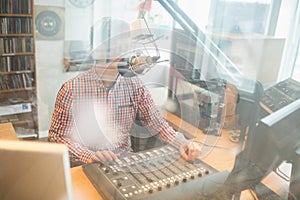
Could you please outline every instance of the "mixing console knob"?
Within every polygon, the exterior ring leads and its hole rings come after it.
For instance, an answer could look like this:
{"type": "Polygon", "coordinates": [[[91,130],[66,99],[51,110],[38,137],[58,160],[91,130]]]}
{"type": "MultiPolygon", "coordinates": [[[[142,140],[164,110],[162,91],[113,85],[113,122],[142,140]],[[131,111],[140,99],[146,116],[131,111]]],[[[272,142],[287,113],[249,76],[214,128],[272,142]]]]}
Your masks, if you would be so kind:
{"type": "Polygon", "coordinates": [[[153,180],[151,178],[147,177],[147,179],[149,182],[153,182],[153,180]]]}
{"type": "Polygon", "coordinates": [[[171,184],[169,183],[167,183],[166,186],[168,188],[170,188],[171,184]]]}
{"type": "Polygon", "coordinates": [[[209,170],[206,169],[205,172],[206,176],[207,175],[209,174],[209,170]]]}
{"type": "Polygon", "coordinates": [[[202,173],[200,171],[198,174],[198,177],[202,177],[202,173]]]}
{"type": "Polygon", "coordinates": [[[121,181],[120,183],[119,181],[117,184],[118,187],[121,187],[122,185],[121,181]]]}
{"type": "Polygon", "coordinates": [[[190,178],[193,179],[196,177],[193,175],[191,175],[190,178]]]}
{"type": "Polygon", "coordinates": [[[153,193],[153,189],[150,188],[148,191],[149,193],[153,193]]]}
{"type": "Polygon", "coordinates": [[[182,180],[183,182],[187,182],[187,178],[185,176],[182,180]]]}
{"type": "Polygon", "coordinates": [[[158,188],[158,191],[161,191],[162,190],[162,186],[158,186],[157,190],[158,188]]]}
{"type": "Polygon", "coordinates": [[[177,179],[175,182],[175,185],[178,185],[179,183],[179,181],[177,179]]]}

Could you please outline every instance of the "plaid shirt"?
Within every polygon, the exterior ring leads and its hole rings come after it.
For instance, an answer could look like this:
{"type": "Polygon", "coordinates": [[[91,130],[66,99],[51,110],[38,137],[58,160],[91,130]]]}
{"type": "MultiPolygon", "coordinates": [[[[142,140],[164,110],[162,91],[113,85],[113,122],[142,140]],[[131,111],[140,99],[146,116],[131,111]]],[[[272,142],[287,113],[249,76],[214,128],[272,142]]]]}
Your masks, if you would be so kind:
{"type": "Polygon", "coordinates": [[[182,141],[178,135],[161,116],[154,103],[148,90],[143,85],[140,79],[136,77],[131,78],[119,76],[114,85],[109,91],[104,88],[94,68],[64,83],[58,92],[48,139],[50,142],[61,143],[68,145],[70,156],[78,159],[83,162],[87,162],[95,151],[104,150],[110,150],[116,153],[131,151],[130,131],[135,119],[139,119],[142,125],[146,127],[154,135],[158,133],[160,139],[173,145],[179,147],[182,141]],[[104,123],[107,127],[102,127],[104,123]]]}

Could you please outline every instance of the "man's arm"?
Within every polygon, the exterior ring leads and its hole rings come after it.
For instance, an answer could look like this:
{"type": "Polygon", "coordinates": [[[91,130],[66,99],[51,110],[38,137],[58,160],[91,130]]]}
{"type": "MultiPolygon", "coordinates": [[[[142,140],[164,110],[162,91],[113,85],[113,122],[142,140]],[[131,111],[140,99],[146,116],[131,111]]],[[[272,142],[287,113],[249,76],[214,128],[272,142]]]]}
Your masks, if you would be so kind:
{"type": "Polygon", "coordinates": [[[90,151],[87,147],[83,147],[79,144],[73,142],[68,138],[66,136],[72,133],[73,126],[72,107],[72,94],[66,83],[64,84],[59,91],[56,98],[56,101],[51,124],[49,131],[48,140],[49,142],[60,143],[66,144],[68,147],[70,156],[74,156],[86,164],[94,152],[90,151]]]}
{"type": "Polygon", "coordinates": [[[140,118],[142,125],[147,127],[150,132],[154,135],[159,134],[158,136],[164,141],[171,144],[179,149],[184,159],[189,160],[195,160],[200,154],[200,147],[195,143],[191,140],[187,140],[181,133],[175,131],[166,121],[161,115],[162,114],[158,111],[149,91],[145,87],[139,86],[139,105],[138,114],[140,118]]]}

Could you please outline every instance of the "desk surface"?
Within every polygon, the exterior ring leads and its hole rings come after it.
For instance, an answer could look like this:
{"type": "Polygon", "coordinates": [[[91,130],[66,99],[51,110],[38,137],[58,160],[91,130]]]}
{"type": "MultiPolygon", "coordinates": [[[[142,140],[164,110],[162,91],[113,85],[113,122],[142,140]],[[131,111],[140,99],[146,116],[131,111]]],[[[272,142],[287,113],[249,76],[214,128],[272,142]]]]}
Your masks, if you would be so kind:
{"type": "MultiPolygon", "coordinates": [[[[229,139],[229,134],[227,131],[223,131],[221,137],[217,137],[213,138],[204,134],[198,129],[191,125],[183,121],[176,116],[170,113],[166,113],[166,118],[170,124],[176,129],[188,136],[196,136],[197,141],[213,144],[214,148],[210,148],[203,146],[201,158],[202,160],[211,166],[220,171],[226,170],[231,170],[234,165],[234,160],[238,150],[238,144],[232,143],[229,139]]],[[[71,169],[72,183],[73,194],[74,200],[88,199],[97,200],[102,200],[102,198],[84,173],[81,167],[76,167],[71,169]]],[[[273,172],[266,177],[262,182],[264,184],[282,197],[287,197],[288,188],[289,186],[287,182],[280,178],[273,172]]],[[[4,123],[0,125],[0,139],[18,140],[13,127],[11,123],[4,123]]],[[[242,192],[241,200],[245,200],[254,199],[251,194],[247,189],[246,191],[242,192]]]]}
{"type": "Polygon", "coordinates": [[[99,194],[87,177],[84,173],[82,167],[80,166],[72,168],[71,169],[72,182],[73,198],[75,200],[81,200],[85,199],[94,200],[101,200],[103,199],[99,194]]]}
{"type": "Polygon", "coordinates": [[[3,123],[1,124],[0,125],[0,139],[13,140],[18,140],[18,138],[16,134],[12,124],[10,123],[3,123]]]}
{"type": "MultiPolygon", "coordinates": [[[[183,133],[196,136],[197,141],[213,144],[213,148],[203,147],[202,151],[201,160],[202,160],[211,166],[220,171],[226,170],[230,170],[234,167],[234,162],[238,149],[238,144],[234,143],[229,140],[229,132],[225,131],[222,132],[222,136],[213,138],[202,133],[200,130],[185,122],[176,116],[169,113],[168,112],[166,117],[171,125],[176,129],[183,133]]],[[[96,199],[102,200],[102,197],[98,193],[82,170],[82,167],[76,167],[71,169],[72,181],[73,192],[75,200],[84,199],[96,199]]],[[[262,182],[266,185],[272,190],[281,196],[287,197],[288,183],[282,179],[278,177],[275,173],[270,173],[262,182]]],[[[241,200],[245,200],[254,199],[252,195],[249,190],[244,190],[241,195],[241,200]]]]}

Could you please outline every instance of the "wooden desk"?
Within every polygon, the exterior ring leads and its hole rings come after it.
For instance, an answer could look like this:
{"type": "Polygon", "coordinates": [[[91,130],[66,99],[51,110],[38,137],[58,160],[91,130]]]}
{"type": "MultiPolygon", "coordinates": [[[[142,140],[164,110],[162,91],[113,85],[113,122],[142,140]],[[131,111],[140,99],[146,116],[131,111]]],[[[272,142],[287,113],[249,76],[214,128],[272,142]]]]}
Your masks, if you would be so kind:
{"type": "Polygon", "coordinates": [[[101,200],[103,199],[99,194],[87,177],[84,173],[82,167],[80,166],[72,168],[71,169],[72,182],[73,198],[75,200],[86,200],[84,199],[93,200],[101,200]]]}
{"type": "MultiPolygon", "coordinates": [[[[221,137],[215,137],[215,140],[213,143],[214,148],[208,148],[203,146],[202,152],[205,151],[201,156],[202,160],[211,166],[220,171],[228,170],[231,171],[234,165],[235,157],[237,153],[238,148],[238,144],[234,143],[229,140],[229,131],[223,131],[221,137]]],[[[97,191],[84,173],[81,167],[76,167],[71,169],[72,180],[73,188],[74,200],[86,199],[99,200],[104,199],[99,195],[97,191]]],[[[208,136],[204,134],[198,129],[188,123],[185,122],[176,116],[170,113],[166,113],[166,118],[170,124],[176,129],[188,136],[196,136],[196,140],[200,142],[205,142],[205,140],[213,140],[214,138],[208,136]]],[[[280,178],[274,173],[269,174],[262,182],[272,190],[278,194],[282,197],[287,197],[288,188],[288,184],[280,178]]],[[[255,199],[249,190],[244,190],[241,195],[241,200],[248,200],[255,199]]]]}
{"type": "Polygon", "coordinates": [[[13,127],[12,123],[8,122],[10,123],[4,123],[0,124],[0,139],[13,140],[18,140],[18,138],[13,127]]]}

